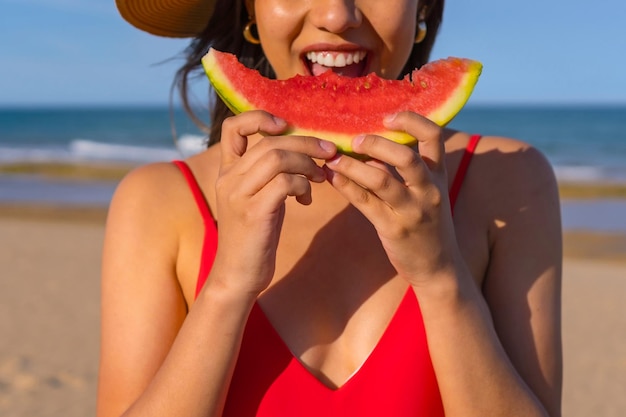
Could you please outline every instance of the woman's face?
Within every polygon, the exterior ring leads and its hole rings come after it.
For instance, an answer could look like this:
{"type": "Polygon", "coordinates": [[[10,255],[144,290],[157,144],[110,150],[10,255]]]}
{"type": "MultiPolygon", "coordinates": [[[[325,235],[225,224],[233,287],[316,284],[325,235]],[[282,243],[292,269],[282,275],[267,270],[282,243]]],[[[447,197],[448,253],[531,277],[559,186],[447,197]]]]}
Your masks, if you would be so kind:
{"type": "Polygon", "coordinates": [[[254,0],[254,9],[261,45],[278,78],[285,79],[298,74],[318,74],[330,70],[352,77],[361,76],[373,72],[384,78],[394,79],[399,76],[409,56],[414,42],[418,0],[254,0]]]}

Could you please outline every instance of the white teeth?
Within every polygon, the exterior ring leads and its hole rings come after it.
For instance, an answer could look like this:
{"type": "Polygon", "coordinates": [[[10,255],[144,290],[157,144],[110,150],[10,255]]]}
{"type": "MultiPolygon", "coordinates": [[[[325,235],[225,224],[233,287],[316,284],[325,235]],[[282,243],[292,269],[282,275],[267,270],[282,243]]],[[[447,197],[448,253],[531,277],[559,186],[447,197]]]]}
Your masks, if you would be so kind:
{"type": "Polygon", "coordinates": [[[349,53],[341,52],[334,53],[326,52],[313,52],[313,51],[306,54],[307,59],[313,63],[317,63],[327,67],[344,67],[353,64],[357,64],[364,59],[366,55],[366,51],[358,51],[349,53]]]}
{"type": "Polygon", "coordinates": [[[339,54],[335,59],[334,65],[337,67],[345,67],[346,65],[346,58],[343,54],[339,54]]]}

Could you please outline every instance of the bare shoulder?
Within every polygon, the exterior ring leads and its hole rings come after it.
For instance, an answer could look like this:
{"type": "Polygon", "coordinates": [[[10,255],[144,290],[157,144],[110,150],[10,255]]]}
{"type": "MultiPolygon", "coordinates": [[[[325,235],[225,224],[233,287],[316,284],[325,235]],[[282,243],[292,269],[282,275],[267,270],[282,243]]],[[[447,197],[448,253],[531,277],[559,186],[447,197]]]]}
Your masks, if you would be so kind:
{"type": "Polygon", "coordinates": [[[158,162],[137,167],[132,170],[123,178],[118,187],[117,193],[126,193],[124,192],[137,193],[140,195],[150,194],[157,192],[156,198],[162,192],[167,190],[179,180],[180,172],[173,163],[167,162],[158,162]]]}
{"type": "Polygon", "coordinates": [[[529,143],[514,138],[499,136],[485,136],[481,138],[476,154],[488,157],[488,161],[492,164],[492,169],[519,169],[523,171],[528,171],[528,174],[539,173],[552,172],[552,169],[547,159],[543,153],[529,143]]]}
{"type": "MultiPolygon", "coordinates": [[[[135,168],[124,177],[116,189],[111,206],[111,211],[122,210],[126,212],[135,212],[147,221],[154,216],[158,216],[161,222],[165,220],[170,220],[175,223],[186,217],[181,215],[181,211],[196,210],[189,188],[180,169],[173,162],[159,162],[145,165],[135,168]]],[[[217,174],[217,168],[219,164],[219,151],[216,146],[201,153],[188,158],[184,162],[190,169],[194,178],[205,192],[209,195],[208,184],[212,183],[217,174]]]]}
{"type": "Polygon", "coordinates": [[[178,254],[181,235],[186,226],[185,221],[190,217],[185,215],[192,210],[190,198],[185,195],[184,179],[176,166],[171,163],[153,163],[136,168],[127,174],[120,182],[110,203],[106,225],[103,259],[103,278],[108,280],[110,276],[126,274],[135,270],[134,276],[138,276],[142,264],[147,265],[159,266],[166,270],[172,269],[178,254]],[[112,274],[106,273],[113,270],[112,274]]]}
{"type": "MultiPolygon", "coordinates": [[[[528,143],[514,138],[495,136],[483,136],[478,144],[465,179],[455,213],[459,217],[458,221],[472,224],[484,231],[490,255],[494,255],[493,249],[497,246],[501,247],[506,242],[512,253],[522,251],[521,246],[526,245],[530,255],[537,246],[533,239],[537,235],[550,235],[549,240],[557,247],[560,230],[560,203],[557,182],[550,162],[542,152],[528,143]]],[[[451,155],[463,149],[468,142],[469,134],[458,132],[451,136],[447,145],[451,155]]],[[[495,260],[490,258],[489,264],[495,260]]]]}
{"type": "MultiPolygon", "coordinates": [[[[139,218],[149,221],[155,216],[164,217],[176,211],[182,196],[184,180],[179,170],[174,164],[162,162],[145,165],[135,168],[125,176],[119,184],[114,194],[109,211],[109,217],[116,216],[121,213],[127,216],[135,214],[139,218]]],[[[172,215],[172,220],[176,217],[172,215]]]]}
{"type": "Polygon", "coordinates": [[[558,198],[558,190],[554,173],[551,164],[542,152],[528,143],[517,139],[498,136],[486,136],[481,139],[476,151],[476,157],[472,164],[472,168],[481,188],[487,192],[486,196],[490,203],[502,208],[508,205],[512,205],[509,209],[518,210],[520,205],[539,199],[551,199],[558,198]]]}

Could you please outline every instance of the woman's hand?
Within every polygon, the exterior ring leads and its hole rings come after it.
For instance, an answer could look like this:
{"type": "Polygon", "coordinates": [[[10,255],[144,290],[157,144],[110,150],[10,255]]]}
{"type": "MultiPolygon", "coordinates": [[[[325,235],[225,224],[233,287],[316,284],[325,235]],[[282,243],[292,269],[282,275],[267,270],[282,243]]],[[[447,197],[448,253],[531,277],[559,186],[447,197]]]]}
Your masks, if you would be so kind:
{"type": "Polygon", "coordinates": [[[283,133],[287,127],[285,122],[261,111],[251,111],[227,119],[222,126],[221,149],[221,164],[216,185],[216,206],[219,229],[219,240],[214,269],[216,278],[223,285],[256,295],[268,286],[274,273],[276,251],[284,214],[284,202],[290,195],[304,205],[312,203],[310,181],[321,182],[326,180],[326,173],[312,158],[325,159],[332,158],[336,152],[335,144],[312,137],[292,136],[271,136],[283,133]],[[261,132],[265,135],[254,146],[248,147],[248,137],[261,132]]]}
{"type": "Polygon", "coordinates": [[[355,138],[352,144],[355,152],[372,157],[367,161],[361,161],[345,156],[340,156],[326,162],[327,175],[332,185],[369,219],[376,229],[390,260],[399,274],[415,286],[426,283],[428,279],[441,272],[449,272],[462,262],[455,236],[448,196],[444,146],[442,140],[442,131],[437,125],[415,113],[399,113],[385,121],[387,128],[408,133],[418,139],[417,151],[405,145],[401,145],[381,137],[370,135],[355,138]]]}

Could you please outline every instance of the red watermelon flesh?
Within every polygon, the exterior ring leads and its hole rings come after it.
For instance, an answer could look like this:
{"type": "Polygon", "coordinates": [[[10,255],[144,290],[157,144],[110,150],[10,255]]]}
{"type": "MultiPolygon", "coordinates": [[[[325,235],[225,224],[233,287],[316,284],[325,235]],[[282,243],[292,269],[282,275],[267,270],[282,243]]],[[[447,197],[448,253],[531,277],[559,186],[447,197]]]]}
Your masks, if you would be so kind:
{"type": "Polygon", "coordinates": [[[286,80],[271,80],[262,76],[259,72],[243,66],[234,55],[211,49],[202,59],[203,66],[215,90],[233,112],[237,114],[248,110],[261,109],[287,121],[290,127],[288,134],[297,134],[314,136],[335,142],[341,152],[351,153],[350,143],[353,137],[360,134],[377,134],[400,143],[409,144],[415,143],[416,139],[403,132],[391,132],[385,129],[382,122],[385,116],[402,111],[411,111],[422,115],[442,126],[448,123],[466,103],[473,90],[483,66],[477,61],[460,58],[450,58],[430,62],[401,80],[389,80],[381,78],[373,73],[363,77],[351,78],[328,71],[318,76],[298,75],[286,80]]]}

